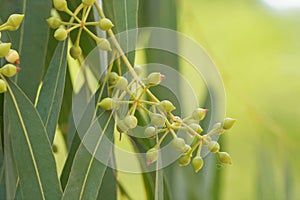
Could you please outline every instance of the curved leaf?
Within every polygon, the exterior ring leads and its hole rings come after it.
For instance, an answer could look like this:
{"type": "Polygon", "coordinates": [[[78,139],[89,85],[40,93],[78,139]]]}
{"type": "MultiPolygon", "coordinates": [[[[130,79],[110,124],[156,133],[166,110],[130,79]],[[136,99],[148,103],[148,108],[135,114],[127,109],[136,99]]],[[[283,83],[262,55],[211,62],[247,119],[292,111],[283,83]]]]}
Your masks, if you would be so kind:
{"type": "Polygon", "coordinates": [[[110,155],[106,153],[105,154],[101,153],[102,157],[102,163],[95,157],[104,148],[109,151],[112,151],[112,146],[103,142],[104,136],[111,140],[113,139],[114,126],[114,122],[111,112],[105,111],[100,116],[91,126],[83,138],[83,140],[79,147],[74,159],[68,183],[67,183],[65,191],[63,195],[63,199],[96,199],[98,194],[99,189],[107,167],[106,165],[109,161],[110,155]],[[103,127],[102,131],[99,130],[99,122],[102,128],[103,127]],[[89,149],[85,148],[85,144],[89,144],[89,149]]]}
{"type": "Polygon", "coordinates": [[[8,91],[5,96],[5,106],[8,110],[8,120],[11,125],[7,134],[11,134],[11,141],[13,152],[20,181],[20,188],[22,192],[22,199],[60,199],[62,193],[58,179],[55,162],[50,143],[47,136],[46,131],[40,118],[36,110],[31,102],[27,97],[15,83],[7,79],[8,91]]]}
{"type": "Polygon", "coordinates": [[[67,54],[68,40],[64,40],[66,41],[60,42],[56,49],[53,57],[51,61],[44,80],[38,99],[37,105],[36,107],[38,111],[46,129],[50,141],[52,144],[54,137],[61,107],[62,103],[64,89],[65,83],[66,72],[67,60],[67,54]]]}

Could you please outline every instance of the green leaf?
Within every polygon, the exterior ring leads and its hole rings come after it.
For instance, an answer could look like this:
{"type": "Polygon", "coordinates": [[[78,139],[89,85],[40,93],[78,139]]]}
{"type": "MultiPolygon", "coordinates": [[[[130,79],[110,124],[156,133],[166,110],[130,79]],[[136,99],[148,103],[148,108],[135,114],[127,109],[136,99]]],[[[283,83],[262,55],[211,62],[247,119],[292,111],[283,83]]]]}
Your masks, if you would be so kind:
{"type": "Polygon", "coordinates": [[[34,102],[36,97],[37,91],[40,84],[44,69],[47,50],[48,39],[49,29],[46,20],[50,15],[51,5],[51,1],[47,0],[32,1],[28,0],[23,0],[25,1],[20,2],[22,6],[22,11],[24,11],[25,17],[22,25],[20,28],[20,38],[18,50],[19,50],[22,72],[16,76],[16,81],[21,88],[32,102],[34,102]]]}
{"type": "Polygon", "coordinates": [[[106,151],[112,152],[112,148],[111,144],[107,144],[103,139],[105,135],[109,140],[113,140],[114,125],[114,121],[112,117],[112,113],[108,111],[104,111],[98,118],[91,126],[84,136],[82,141],[75,156],[70,175],[65,191],[63,195],[63,199],[96,199],[97,197],[104,174],[107,167],[106,165],[110,157],[110,153],[105,152],[101,152],[105,147],[106,151]],[[100,162],[95,156],[100,153],[103,156],[100,162]],[[89,150],[84,146],[87,144],[89,145],[89,150]],[[99,129],[99,123],[101,126],[103,130],[99,129]]]}
{"type": "Polygon", "coordinates": [[[99,200],[104,199],[109,199],[114,200],[112,199],[117,199],[117,188],[118,184],[116,178],[116,173],[113,168],[108,167],[105,172],[105,174],[103,178],[102,184],[99,191],[97,199],[99,200]]]}
{"type": "Polygon", "coordinates": [[[38,99],[37,105],[36,107],[38,111],[46,129],[50,141],[52,144],[54,137],[61,107],[62,103],[64,89],[65,83],[66,72],[67,60],[67,54],[68,40],[59,43],[56,49],[53,57],[51,61],[40,92],[38,99]]]}
{"type": "Polygon", "coordinates": [[[13,152],[20,181],[22,194],[22,199],[60,199],[62,193],[58,179],[54,157],[51,149],[51,145],[48,139],[45,128],[35,108],[29,99],[14,82],[7,79],[8,91],[5,96],[5,106],[8,111],[8,120],[11,125],[7,134],[11,134],[11,140],[13,152]]]}

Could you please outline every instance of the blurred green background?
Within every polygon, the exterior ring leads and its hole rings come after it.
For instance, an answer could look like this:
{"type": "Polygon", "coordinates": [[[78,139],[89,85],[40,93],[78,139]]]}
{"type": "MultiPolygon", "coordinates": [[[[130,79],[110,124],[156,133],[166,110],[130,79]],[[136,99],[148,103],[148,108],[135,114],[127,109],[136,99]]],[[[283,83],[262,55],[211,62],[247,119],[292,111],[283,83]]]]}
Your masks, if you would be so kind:
{"type": "Polygon", "coordinates": [[[179,0],[178,5],[178,30],[191,37],[203,45],[218,67],[223,78],[227,96],[227,115],[239,119],[235,127],[226,134],[225,139],[226,150],[232,155],[234,162],[233,166],[222,168],[221,199],[300,199],[299,158],[300,148],[298,144],[300,137],[299,131],[300,109],[299,103],[300,97],[300,6],[291,8],[282,8],[289,2],[284,0],[276,0],[284,6],[276,7],[263,1],[253,0],[242,1],[236,0],[191,0],[187,1],[179,0]]]}

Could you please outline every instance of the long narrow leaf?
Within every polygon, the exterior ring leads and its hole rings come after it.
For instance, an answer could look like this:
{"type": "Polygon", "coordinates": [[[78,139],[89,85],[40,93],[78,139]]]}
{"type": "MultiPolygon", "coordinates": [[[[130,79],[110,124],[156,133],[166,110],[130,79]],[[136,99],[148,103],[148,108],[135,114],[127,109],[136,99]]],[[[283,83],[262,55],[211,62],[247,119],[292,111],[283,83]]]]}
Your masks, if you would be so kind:
{"type": "Polygon", "coordinates": [[[19,176],[21,186],[22,196],[23,199],[60,199],[62,194],[57,174],[55,162],[50,143],[47,136],[46,131],[40,118],[36,110],[31,102],[16,84],[7,79],[8,87],[8,92],[5,96],[5,107],[9,110],[8,117],[9,123],[12,124],[7,134],[11,134],[11,141],[17,169],[19,176]]]}
{"type": "Polygon", "coordinates": [[[54,55],[52,59],[46,75],[38,98],[38,102],[36,107],[38,111],[46,129],[50,141],[52,144],[54,137],[56,128],[62,103],[64,89],[65,83],[66,72],[67,60],[67,52],[68,40],[59,43],[55,51],[54,55]]]}

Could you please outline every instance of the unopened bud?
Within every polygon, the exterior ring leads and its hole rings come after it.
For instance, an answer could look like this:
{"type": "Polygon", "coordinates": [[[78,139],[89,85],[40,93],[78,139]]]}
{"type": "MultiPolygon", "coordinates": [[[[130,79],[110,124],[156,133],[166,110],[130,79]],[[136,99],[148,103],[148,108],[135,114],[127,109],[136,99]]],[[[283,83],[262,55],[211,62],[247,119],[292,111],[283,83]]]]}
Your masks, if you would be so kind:
{"type": "Polygon", "coordinates": [[[179,166],[184,167],[182,166],[186,166],[190,163],[191,159],[191,155],[189,154],[185,154],[181,156],[180,157],[178,160],[178,162],[179,166]]]}
{"type": "Polygon", "coordinates": [[[111,72],[109,75],[109,83],[113,85],[114,83],[115,85],[117,78],[118,80],[119,75],[115,72],[111,72]]]}
{"type": "Polygon", "coordinates": [[[224,119],[223,128],[225,130],[229,130],[231,127],[232,129],[232,127],[236,121],[236,119],[230,118],[226,118],[224,119]]]}
{"type": "Polygon", "coordinates": [[[153,148],[149,149],[146,153],[146,164],[148,165],[154,162],[158,159],[158,150],[156,148],[153,148]]]}
{"type": "Polygon", "coordinates": [[[22,22],[24,18],[24,14],[13,14],[11,15],[10,15],[6,23],[5,22],[6,28],[6,30],[13,31],[17,30],[22,22]]]}
{"type": "Polygon", "coordinates": [[[206,115],[206,114],[208,111],[207,109],[199,108],[198,108],[194,110],[192,114],[192,116],[195,120],[199,120],[200,121],[204,119],[206,115]]]}
{"type": "Polygon", "coordinates": [[[122,90],[126,90],[126,89],[128,85],[128,81],[125,77],[121,76],[118,76],[117,79],[117,81],[115,85],[115,88],[122,90]]]}
{"type": "Polygon", "coordinates": [[[215,153],[219,151],[220,150],[220,146],[218,142],[214,141],[211,141],[208,145],[208,150],[209,148],[210,152],[215,153]]]}
{"type": "Polygon", "coordinates": [[[3,57],[8,55],[11,47],[11,43],[0,43],[0,57],[3,57]]]}
{"type": "Polygon", "coordinates": [[[184,140],[184,139],[177,137],[178,138],[174,138],[173,143],[173,145],[175,148],[176,149],[181,153],[185,152],[186,148],[186,144],[184,140]]]}
{"type": "Polygon", "coordinates": [[[137,125],[138,121],[136,117],[132,115],[129,115],[125,117],[124,120],[125,123],[128,128],[131,129],[135,128],[137,125]]]}
{"type": "Polygon", "coordinates": [[[153,86],[160,84],[160,83],[162,79],[162,75],[158,72],[154,72],[150,74],[149,74],[147,78],[146,79],[146,84],[153,86]]]}
{"type": "Polygon", "coordinates": [[[99,48],[106,51],[112,51],[110,43],[107,39],[105,39],[102,38],[98,40],[97,43],[99,48]]]}
{"type": "Polygon", "coordinates": [[[68,34],[67,30],[64,28],[59,28],[54,32],[54,36],[56,40],[61,41],[62,41],[66,39],[68,34]]]}
{"type": "Polygon", "coordinates": [[[8,54],[9,55],[5,56],[6,61],[10,63],[17,63],[15,62],[19,61],[20,58],[18,52],[16,50],[12,49],[10,49],[8,54]]]}
{"type": "Polygon", "coordinates": [[[95,0],[82,0],[82,3],[87,6],[90,6],[94,4],[95,0]]]}
{"type": "Polygon", "coordinates": [[[60,19],[56,17],[52,16],[54,17],[51,17],[46,20],[49,26],[50,27],[54,29],[58,28],[61,24],[62,26],[62,23],[60,19]]]}
{"type": "Polygon", "coordinates": [[[67,1],[65,0],[53,0],[53,2],[55,9],[59,10],[60,11],[66,11],[68,9],[67,6],[67,1]]]}
{"type": "Polygon", "coordinates": [[[144,132],[145,136],[149,137],[153,137],[156,133],[156,131],[155,127],[151,126],[150,126],[146,128],[144,132]]]}
{"type": "Polygon", "coordinates": [[[165,119],[161,114],[155,113],[150,113],[150,116],[151,122],[154,126],[161,127],[165,126],[165,119]]]}
{"type": "Polygon", "coordinates": [[[77,59],[82,55],[82,50],[80,46],[72,46],[70,49],[70,54],[72,58],[77,59]]]}
{"type": "Polygon", "coordinates": [[[227,152],[217,152],[217,156],[219,161],[223,164],[227,164],[230,165],[232,164],[232,160],[230,156],[227,152]]]}
{"type": "Polygon", "coordinates": [[[176,108],[171,102],[167,100],[164,100],[159,103],[160,108],[162,108],[166,113],[167,111],[167,113],[172,111],[176,109],[176,108]]]}
{"type": "Polygon", "coordinates": [[[134,67],[134,71],[135,71],[137,75],[141,75],[143,71],[142,67],[138,65],[134,67]]]}
{"type": "Polygon", "coordinates": [[[99,27],[103,30],[106,31],[112,28],[113,27],[114,27],[113,23],[111,22],[112,21],[106,18],[102,18],[104,19],[101,19],[99,23],[99,27]]]}
{"type": "Polygon", "coordinates": [[[202,128],[199,124],[193,123],[189,125],[190,128],[199,134],[203,132],[203,129],[202,128]]]}
{"type": "Polygon", "coordinates": [[[199,156],[195,156],[197,157],[194,157],[192,161],[192,165],[194,169],[194,170],[196,173],[200,171],[202,168],[204,163],[203,159],[199,156]]]}
{"type": "Polygon", "coordinates": [[[4,75],[4,76],[11,77],[15,75],[19,70],[15,65],[11,64],[7,64],[5,65],[1,68],[0,69],[0,73],[4,75]]]}
{"type": "Polygon", "coordinates": [[[120,133],[125,132],[129,131],[128,130],[128,128],[124,121],[125,120],[119,120],[117,123],[117,128],[120,133]]]}
{"type": "Polygon", "coordinates": [[[98,106],[99,106],[106,110],[110,110],[113,109],[113,99],[108,97],[106,98],[104,98],[99,104],[98,102],[98,106]]]}
{"type": "Polygon", "coordinates": [[[1,79],[0,80],[0,93],[3,93],[7,91],[7,87],[5,82],[1,79]]]}

